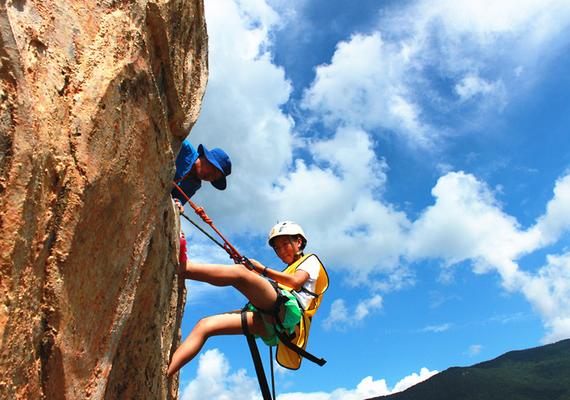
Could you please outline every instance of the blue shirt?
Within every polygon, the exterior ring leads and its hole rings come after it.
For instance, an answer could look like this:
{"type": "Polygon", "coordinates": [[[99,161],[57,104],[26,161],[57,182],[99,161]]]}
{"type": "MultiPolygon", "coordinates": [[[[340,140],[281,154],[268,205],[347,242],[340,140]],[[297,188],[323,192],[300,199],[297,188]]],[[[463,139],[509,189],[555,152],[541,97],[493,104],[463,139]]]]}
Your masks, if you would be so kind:
{"type": "MultiPolygon", "coordinates": [[[[199,156],[198,152],[188,140],[184,140],[176,160],[176,173],[174,179],[189,198],[191,198],[201,186],[201,180],[191,176],[185,176],[189,173],[199,156]],[[182,177],[186,177],[182,181],[178,182],[182,177]]],[[[171,193],[173,197],[178,199],[182,204],[186,204],[186,200],[176,187],[174,187],[171,193]]]]}

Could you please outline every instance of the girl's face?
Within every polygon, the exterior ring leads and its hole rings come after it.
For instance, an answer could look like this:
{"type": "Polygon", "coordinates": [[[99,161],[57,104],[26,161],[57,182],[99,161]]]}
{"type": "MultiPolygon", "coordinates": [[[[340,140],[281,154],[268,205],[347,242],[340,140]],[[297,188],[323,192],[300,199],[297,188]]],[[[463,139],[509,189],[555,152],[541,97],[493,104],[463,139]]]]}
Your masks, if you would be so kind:
{"type": "Polygon", "coordinates": [[[294,262],[298,253],[299,253],[302,244],[302,240],[300,237],[284,236],[279,236],[274,238],[272,242],[274,251],[277,255],[284,263],[288,265],[294,262]]]}

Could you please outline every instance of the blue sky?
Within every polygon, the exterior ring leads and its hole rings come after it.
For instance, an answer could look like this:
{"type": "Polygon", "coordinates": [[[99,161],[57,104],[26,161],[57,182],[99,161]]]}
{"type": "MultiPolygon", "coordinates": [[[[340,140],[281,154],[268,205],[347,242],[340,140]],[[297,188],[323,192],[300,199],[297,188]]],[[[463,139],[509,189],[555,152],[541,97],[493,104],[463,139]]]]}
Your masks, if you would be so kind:
{"type": "MultiPolygon", "coordinates": [[[[570,3],[561,0],[535,1],[360,1],[206,0],[210,75],[201,115],[189,138],[195,144],[224,148],[232,157],[233,169],[226,192],[219,192],[207,185],[194,197],[243,253],[278,269],[281,265],[264,241],[267,231],[277,220],[292,219],[302,224],[309,238],[308,250],[317,253],[329,271],[332,283],[313,325],[308,349],[329,360],[323,368],[304,362],[300,372],[277,370],[278,399],[359,399],[398,391],[451,366],[471,365],[511,350],[530,347],[570,337],[570,101],[570,3]]],[[[257,397],[257,384],[244,337],[212,338],[198,357],[181,371],[181,398],[248,399],[257,397]]],[[[188,299],[182,331],[184,337],[202,316],[240,308],[246,301],[236,290],[188,282],[188,299]]],[[[227,256],[184,222],[183,227],[190,239],[189,257],[198,262],[228,263],[227,256]]]]}

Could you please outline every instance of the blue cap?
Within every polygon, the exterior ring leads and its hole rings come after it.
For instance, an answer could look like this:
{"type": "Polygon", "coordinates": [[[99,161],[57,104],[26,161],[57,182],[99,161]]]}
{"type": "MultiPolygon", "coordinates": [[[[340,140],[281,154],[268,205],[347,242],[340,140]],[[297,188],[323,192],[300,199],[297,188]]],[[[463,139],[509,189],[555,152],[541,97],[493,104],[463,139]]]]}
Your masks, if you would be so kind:
{"type": "Polygon", "coordinates": [[[220,171],[223,173],[223,177],[215,181],[211,182],[214,187],[220,190],[224,190],[227,186],[226,177],[231,174],[231,161],[228,155],[223,150],[219,148],[215,148],[210,151],[201,144],[200,144],[198,148],[199,156],[205,156],[208,161],[213,165],[220,171]]]}

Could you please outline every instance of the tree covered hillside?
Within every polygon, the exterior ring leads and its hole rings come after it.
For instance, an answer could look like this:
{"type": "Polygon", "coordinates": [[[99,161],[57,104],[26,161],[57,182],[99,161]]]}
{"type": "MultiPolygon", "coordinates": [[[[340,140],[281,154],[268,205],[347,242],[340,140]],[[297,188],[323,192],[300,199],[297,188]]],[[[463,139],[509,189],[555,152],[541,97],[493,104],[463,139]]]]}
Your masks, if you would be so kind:
{"type": "Polygon", "coordinates": [[[397,400],[528,400],[570,400],[570,338],[556,343],[526,350],[509,352],[493,360],[485,362],[469,367],[453,367],[429,379],[402,392],[387,396],[382,396],[374,399],[397,400]]]}

